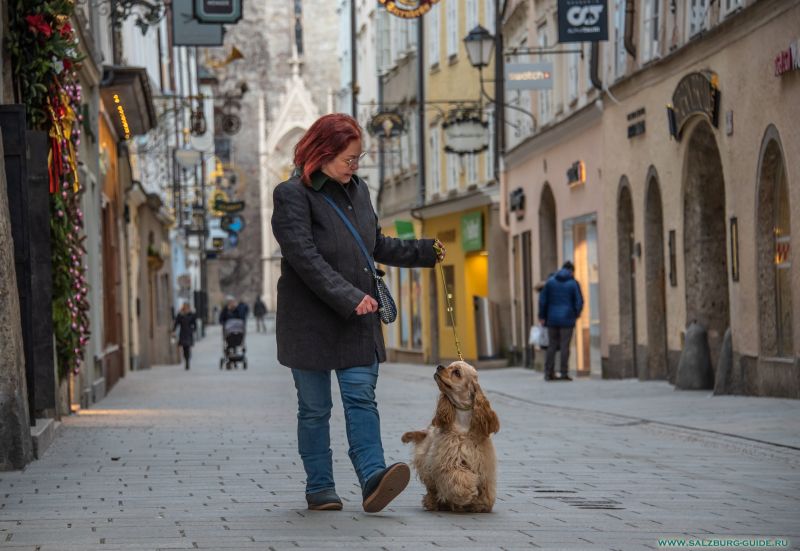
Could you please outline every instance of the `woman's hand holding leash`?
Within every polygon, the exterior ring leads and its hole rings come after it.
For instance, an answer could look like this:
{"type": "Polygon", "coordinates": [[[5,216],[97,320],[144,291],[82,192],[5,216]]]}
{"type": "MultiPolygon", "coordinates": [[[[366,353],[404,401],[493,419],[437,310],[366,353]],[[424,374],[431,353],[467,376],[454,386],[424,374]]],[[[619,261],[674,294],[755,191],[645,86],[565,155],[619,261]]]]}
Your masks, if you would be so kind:
{"type": "Polygon", "coordinates": [[[436,253],[437,259],[440,263],[444,261],[446,250],[443,244],[437,239],[435,239],[433,246],[436,253]]]}

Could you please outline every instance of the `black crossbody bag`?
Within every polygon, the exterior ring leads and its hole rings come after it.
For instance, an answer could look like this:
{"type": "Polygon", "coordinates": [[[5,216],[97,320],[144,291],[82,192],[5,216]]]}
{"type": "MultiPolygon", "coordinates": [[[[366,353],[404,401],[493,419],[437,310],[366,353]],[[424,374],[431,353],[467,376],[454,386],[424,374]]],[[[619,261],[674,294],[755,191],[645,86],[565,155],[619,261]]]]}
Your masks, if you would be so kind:
{"type": "Polygon", "coordinates": [[[333,208],[336,213],[337,213],[353,236],[366,259],[372,275],[375,281],[377,293],[377,299],[379,306],[378,313],[381,320],[384,324],[389,324],[395,321],[397,317],[397,308],[388,288],[383,280],[384,272],[375,268],[374,262],[358,232],[343,212],[334,202],[331,198],[323,193],[322,196],[333,208]]]}

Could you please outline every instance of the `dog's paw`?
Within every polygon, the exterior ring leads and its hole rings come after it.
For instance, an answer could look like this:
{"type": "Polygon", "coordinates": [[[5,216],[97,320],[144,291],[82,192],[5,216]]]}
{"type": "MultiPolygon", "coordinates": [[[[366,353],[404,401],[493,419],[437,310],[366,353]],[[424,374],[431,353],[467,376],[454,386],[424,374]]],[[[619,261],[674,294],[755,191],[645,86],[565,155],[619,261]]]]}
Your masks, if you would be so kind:
{"type": "Polygon", "coordinates": [[[427,430],[419,430],[417,431],[410,431],[403,434],[401,438],[402,443],[407,443],[411,442],[418,443],[424,440],[427,436],[427,430]]]}

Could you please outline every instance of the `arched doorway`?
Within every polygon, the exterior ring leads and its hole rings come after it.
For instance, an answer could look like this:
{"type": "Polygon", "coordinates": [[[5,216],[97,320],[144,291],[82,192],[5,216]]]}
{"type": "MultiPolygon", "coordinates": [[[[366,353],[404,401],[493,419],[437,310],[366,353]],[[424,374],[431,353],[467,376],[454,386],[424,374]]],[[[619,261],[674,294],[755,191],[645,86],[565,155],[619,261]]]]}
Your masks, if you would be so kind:
{"type": "Polygon", "coordinates": [[[618,197],[617,224],[618,250],[619,315],[620,331],[620,358],[621,364],[619,373],[621,377],[633,377],[637,376],[635,351],[636,341],[635,323],[636,319],[635,275],[633,252],[634,246],[634,218],[632,198],[627,178],[623,176],[618,197]]]}
{"type": "Polygon", "coordinates": [[[687,324],[695,320],[706,329],[713,370],[716,366],[725,333],[730,324],[726,238],[725,186],[719,150],[711,126],[703,120],[693,130],[687,144],[687,155],[684,192],[684,226],[683,230],[686,307],[687,324]]]}
{"type": "Polygon", "coordinates": [[[757,242],[760,355],[770,357],[791,357],[794,351],[792,346],[793,326],[791,282],[791,264],[790,245],[791,241],[790,202],[784,158],[777,131],[772,125],[764,137],[759,164],[757,208],[757,242]]]}
{"type": "Polygon", "coordinates": [[[539,214],[539,237],[540,259],[540,280],[546,280],[548,276],[558,270],[557,225],[557,215],[555,199],[549,184],[545,183],[542,189],[538,214],[539,214]]]}
{"type": "Polygon", "coordinates": [[[666,292],[664,250],[663,210],[658,178],[654,168],[651,168],[647,181],[645,207],[645,264],[647,311],[648,369],[647,377],[651,379],[667,379],[669,372],[667,356],[666,317],[666,292]]]}

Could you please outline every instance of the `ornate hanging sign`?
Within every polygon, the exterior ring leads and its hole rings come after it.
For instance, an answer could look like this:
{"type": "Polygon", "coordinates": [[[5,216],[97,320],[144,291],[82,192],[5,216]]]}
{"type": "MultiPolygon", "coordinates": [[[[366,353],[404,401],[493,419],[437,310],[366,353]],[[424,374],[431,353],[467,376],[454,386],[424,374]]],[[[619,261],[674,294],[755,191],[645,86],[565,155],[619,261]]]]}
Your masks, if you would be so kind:
{"type": "Polygon", "coordinates": [[[405,130],[405,121],[403,117],[399,112],[391,110],[382,111],[374,115],[370,120],[368,124],[368,130],[371,135],[376,136],[381,136],[387,138],[392,138],[401,135],[405,130]]]}
{"type": "Polygon", "coordinates": [[[379,0],[380,3],[385,6],[386,10],[391,14],[401,18],[412,19],[420,17],[429,11],[433,5],[439,2],[439,0],[379,0]]]}
{"type": "Polygon", "coordinates": [[[444,152],[461,155],[470,154],[477,154],[489,148],[489,140],[488,123],[483,121],[477,115],[463,114],[449,120],[441,125],[444,131],[445,143],[444,152]]]}
{"type": "Polygon", "coordinates": [[[718,127],[720,98],[720,91],[718,85],[718,77],[714,72],[704,72],[691,73],[682,78],[675,90],[672,97],[672,104],[667,106],[667,114],[670,133],[676,140],[680,140],[682,131],[687,121],[695,115],[703,116],[716,128],[718,127]]]}

